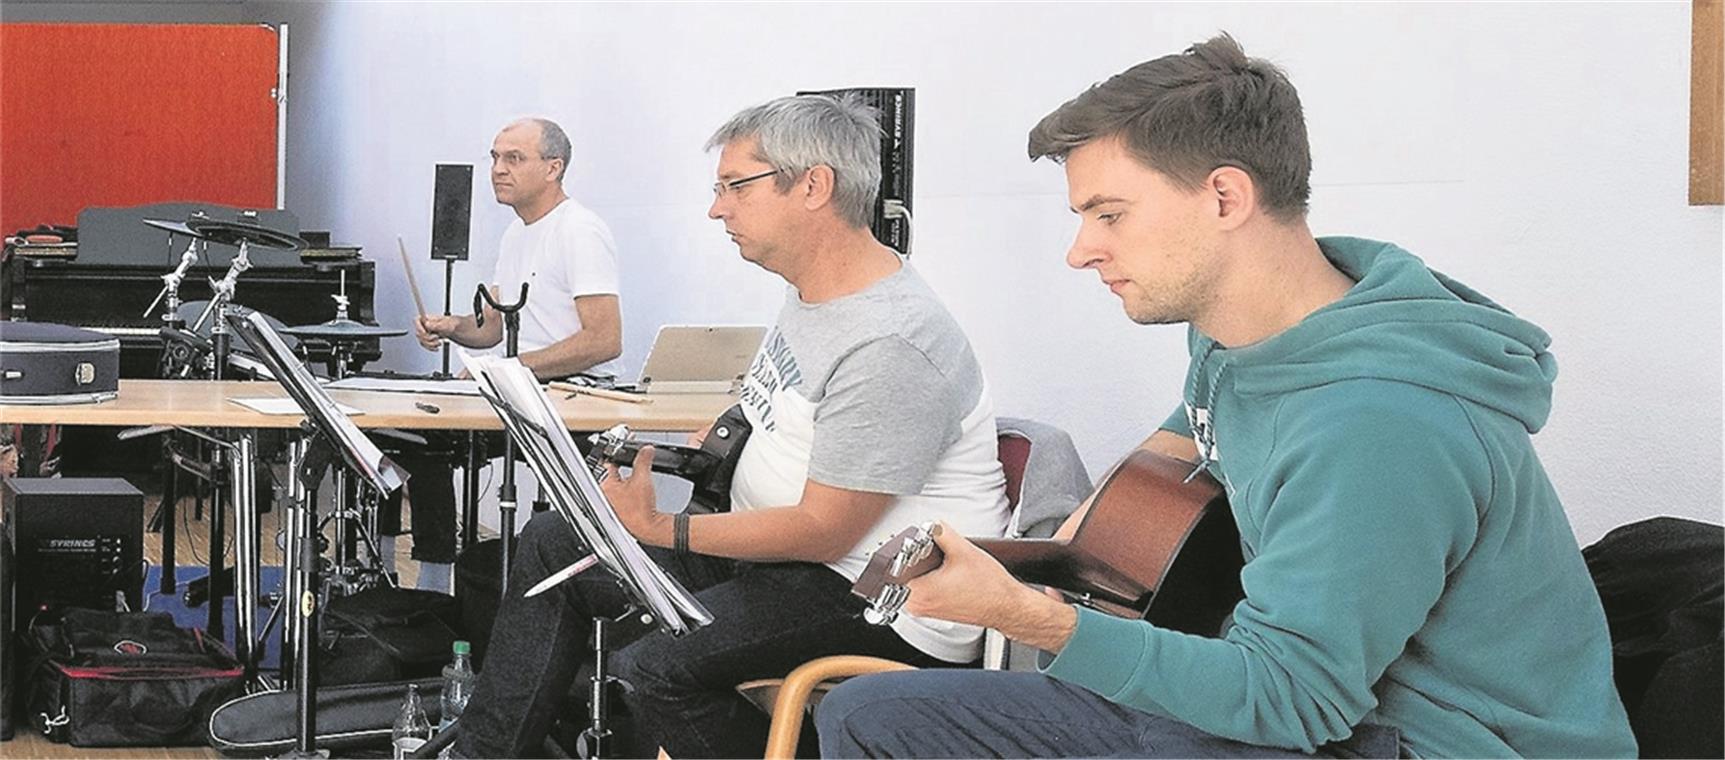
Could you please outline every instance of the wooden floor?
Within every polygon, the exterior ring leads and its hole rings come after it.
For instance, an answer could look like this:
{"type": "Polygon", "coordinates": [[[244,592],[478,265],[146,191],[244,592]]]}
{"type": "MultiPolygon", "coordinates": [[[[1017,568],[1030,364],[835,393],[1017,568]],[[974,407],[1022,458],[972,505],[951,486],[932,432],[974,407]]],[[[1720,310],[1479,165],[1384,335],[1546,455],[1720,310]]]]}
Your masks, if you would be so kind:
{"type": "MultiPolygon", "coordinates": [[[[148,747],[105,749],[81,748],[49,742],[26,724],[15,725],[15,738],[0,744],[0,760],[38,758],[220,758],[220,754],[208,747],[148,747]]],[[[209,544],[209,526],[206,521],[192,519],[194,502],[190,496],[179,500],[176,518],[176,563],[182,568],[205,565],[209,544]]],[[[276,541],[282,510],[276,509],[262,515],[261,524],[263,565],[281,564],[281,551],[276,541]]],[[[410,587],[416,583],[418,563],[409,560],[412,544],[410,535],[403,535],[397,538],[397,567],[402,585],[410,587]]],[[[145,556],[153,568],[161,563],[161,534],[146,532],[144,536],[145,556]]],[[[145,520],[155,513],[161,494],[146,494],[145,520]]],[[[227,563],[232,564],[232,522],[230,513],[225,539],[227,563]]],[[[204,571],[199,570],[179,579],[181,590],[188,579],[202,576],[204,571]]],[[[410,522],[411,505],[404,505],[404,523],[410,522]]],[[[147,588],[146,593],[154,595],[158,588],[147,588]]]]}

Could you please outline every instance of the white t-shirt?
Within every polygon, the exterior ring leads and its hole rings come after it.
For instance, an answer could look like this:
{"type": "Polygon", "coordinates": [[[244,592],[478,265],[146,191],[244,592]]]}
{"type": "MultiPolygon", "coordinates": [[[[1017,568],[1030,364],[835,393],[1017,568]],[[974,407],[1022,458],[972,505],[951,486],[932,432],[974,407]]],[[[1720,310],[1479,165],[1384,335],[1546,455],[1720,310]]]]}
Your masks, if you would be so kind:
{"type": "MultiPolygon", "coordinates": [[[[979,365],[961,329],[914,270],[907,265],[859,293],[821,304],[804,304],[792,289],[777,323],[753,363],[739,401],[753,429],[740,457],[731,487],[734,511],[790,506],[799,502],[807,479],[835,487],[895,496],[885,514],[842,558],[826,564],[852,582],[859,577],[874,549],[905,527],[942,519],[965,536],[1002,536],[1009,518],[992,404],[979,365]]],[[[967,662],[981,655],[981,628],[901,614],[891,626],[907,643],[948,662],[967,662]]]]}
{"type": "MultiPolygon", "coordinates": [[[[527,305],[521,310],[518,349],[522,352],[540,349],[569,337],[583,328],[572,299],[584,295],[619,294],[619,282],[616,249],[610,230],[603,220],[573,199],[567,199],[530,226],[518,217],[512,220],[502,236],[493,283],[499,290],[499,300],[507,304],[519,298],[521,282],[530,282],[527,305]]],[[[586,370],[592,375],[620,375],[621,363],[615,358],[586,370]]]]}

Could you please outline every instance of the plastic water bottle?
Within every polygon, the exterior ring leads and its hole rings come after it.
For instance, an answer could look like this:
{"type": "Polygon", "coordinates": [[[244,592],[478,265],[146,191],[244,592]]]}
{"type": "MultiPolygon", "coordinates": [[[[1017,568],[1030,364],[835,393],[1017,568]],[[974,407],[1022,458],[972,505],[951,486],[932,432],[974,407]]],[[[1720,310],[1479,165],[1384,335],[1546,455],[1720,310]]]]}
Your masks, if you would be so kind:
{"type": "Polygon", "coordinates": [[[432,734],[428,717],[423,707],[417,684],[409,684],[401,709],[394,723],[392,734],[393,756],[396,760],[404,760],[430,739],[432,734]]]}
{"type": "Polygon", "coordinates": [[[438,728],[440,732],[456,721],[462,714],[476,684],[476,675],[471,666],[469,641],[458,640],[453,643],[453,662],[442,669],[443,683],[441,698],[441,714],[438,728]]]}

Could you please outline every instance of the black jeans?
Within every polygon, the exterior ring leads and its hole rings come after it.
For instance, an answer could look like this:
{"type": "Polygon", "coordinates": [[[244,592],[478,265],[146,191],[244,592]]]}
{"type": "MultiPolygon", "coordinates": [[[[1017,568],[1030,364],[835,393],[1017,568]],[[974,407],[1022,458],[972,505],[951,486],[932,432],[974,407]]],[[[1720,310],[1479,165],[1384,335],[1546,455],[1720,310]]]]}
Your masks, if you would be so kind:
{"type": "MultiPolygon", "coordinates": [[[[456,561],[458,526],[460,522],[453,476],[454,469],[467,467],[469,432],[426,430],[414,432],[426,438],[427,443],[422,445],[391,437],[375,436],[374,440],[389,458],[409,474],[407,485],[380,500],[378,518],[379,531],[383,536],[402,534],[402,497],[405,492],[412,505],[413,560],[447,564],[456,561]]],[[[473,435],[472,441],[482,466],[503,449],[501,432],[485,431],[473,435]]]]}
{"type": "Polygon", "coordinates": [[[388,453],[389,458],[408,473],[408,484],[382,499],[379,504],[379,532],[385,535],[401,535],[402,493],[408,490],[412,505],[413,559],[424,562],[453,563],[456,558],[457,515],[455,491],[452,478],[452,454],[431,451],[411,443],[401,442],[399,451],[388,453]]]}
{"type": "MultiPolygon", "coordinates": [[[[888,627],[870,625],[861,619],[862,602],[849,593],[850,582],[826,566],[809,563],[748,563],[648,548],[649,555],[695,594],[716,619],[712,624],[677,639],[656,630],[611,653],[612,673],[625,682],[622,698],[631,716],[632,736],[618,737],[617,747],[633,756],[652,757],[661,746],[673,757],[759,757],[764,747],[768,717],[736,694],[733,687],[746,680],[783,676],[807,660],[834,654],[862,654],[891,658],[923,667],[942,664],[905,643],[888,627]]],[[[522,598],[522,593],[546,576],[572,563],[587,553],[557,513],[537,514],[524,528],[511,572],[509,591],[494,624],[484,669],[463,718],[455,754],[466,757],[524,757],[536,754],[555,717],[583,715],[579,707],[565,707],[562,702],[585,655],[593,615],[619,616],[625,611],[625,595],[605,571],[595,568],[535,598],[522,598]]]]}

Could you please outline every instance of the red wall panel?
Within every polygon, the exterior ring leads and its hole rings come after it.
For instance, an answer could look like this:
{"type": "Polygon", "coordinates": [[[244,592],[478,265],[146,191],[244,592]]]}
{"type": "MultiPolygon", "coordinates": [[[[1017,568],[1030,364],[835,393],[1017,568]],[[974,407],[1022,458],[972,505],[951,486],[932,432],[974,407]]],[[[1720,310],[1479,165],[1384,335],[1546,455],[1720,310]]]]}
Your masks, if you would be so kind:
{"type": "Polygon", "coordinates": [[[86,206],[126,206],[169,201],[205,201],[240,207],[274,208],[276,196],[276,125],[277,31],[257,25],[8,24],[0,24],[0,235],[44,223],[75,224],[78,212],[86,206]]]}

